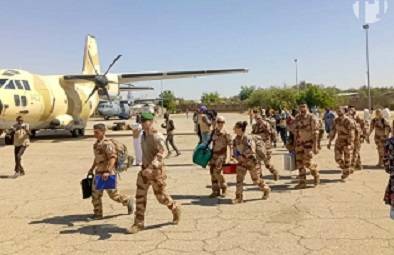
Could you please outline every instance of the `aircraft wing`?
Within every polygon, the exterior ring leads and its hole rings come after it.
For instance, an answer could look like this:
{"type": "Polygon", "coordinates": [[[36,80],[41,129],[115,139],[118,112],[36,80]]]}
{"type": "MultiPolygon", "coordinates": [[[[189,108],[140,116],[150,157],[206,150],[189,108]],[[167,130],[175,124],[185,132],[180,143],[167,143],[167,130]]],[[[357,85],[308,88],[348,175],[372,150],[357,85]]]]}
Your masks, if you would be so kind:
{"type": "Polygon", "coordinates": [[[219,70],[208,70],[186,71],[180,71],[158,72],[146,72],[136,73],[122,74],[118,75],[118,79],[120,83],[136,82],[141,81],[159,80],[172,79],[185,78],[202,76],[217,75],[223,74],[240,73],[247,73],[249,69],[223,69],[219,70]]]}
{"type": "Polygon", "coordinates": [[[120,84],[122,85],[119,85],[119,90],[122,91],[137,91],[150,90],[154,90],[154,88],[153,87],[141,86],[136,86],[124,84],[120,84]]]}
{"type": "MultiPolygon", "coordinates": [[[[122,74],[117,74],[119,84],[126,83],[144,81],[158,80],[173,79],[186,78],[204,76],[216,75],[238,73],[247,73],[248,69],[243,68],[241,69],[229,69],[207,70],[183,71],[156,72],[145,72],[122,74]]],[[[66,81],[76,82],[87,81],[94,81],[96,75],[66,75],[62,77],[66,81]]]]}

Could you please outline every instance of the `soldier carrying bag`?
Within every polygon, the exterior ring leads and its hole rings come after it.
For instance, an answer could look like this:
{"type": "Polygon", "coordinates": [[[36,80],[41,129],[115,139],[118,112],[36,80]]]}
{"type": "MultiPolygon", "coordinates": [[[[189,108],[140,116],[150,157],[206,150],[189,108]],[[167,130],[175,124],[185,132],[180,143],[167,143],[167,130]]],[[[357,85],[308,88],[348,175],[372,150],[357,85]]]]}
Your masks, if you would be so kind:
{"type": "Polygon", "coordinates": [[[260,161],[264,161],[267,157],[267,152],[265,143],[262,139],[261,136],[252,134],[253,135],[250,135],[252,140],[252,144],[253,144],[256,156],[256,159],[260,161]]]}

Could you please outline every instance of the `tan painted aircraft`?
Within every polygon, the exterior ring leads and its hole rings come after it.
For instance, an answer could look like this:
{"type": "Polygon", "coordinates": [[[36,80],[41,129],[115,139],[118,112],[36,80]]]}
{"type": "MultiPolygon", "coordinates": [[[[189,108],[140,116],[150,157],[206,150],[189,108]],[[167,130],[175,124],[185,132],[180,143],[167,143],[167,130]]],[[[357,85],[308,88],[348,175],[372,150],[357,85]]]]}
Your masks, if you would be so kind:
{"type": "MultiPolygon", "coordinates": [[[[111,68],[122,55],[116,57],[105,73],[101,74],[96,40],[94,36],[87,35],[83,61],[82,75],[57,75],[43,76],[20,70],[8,69],[0,70],[0,134],[15,123],[16,117],[20,115],[24,117],[25,122],[29,123],[33,137],[38,129],[62,129],[69,130],[74,138],[84,134],[88,118],[93,114],[101,98],[111,99],[119,95],[120,90],[137,90],[141,88],[121,84],[144,81],[183,78],[212,75],[247,72],[247,69],[235,69],[213,70],[158,72],[146,72],[119,74],[112,74],[108,73],[111,68]]],[[[144,89],[151,89],[146,87],[144,89]]]]}

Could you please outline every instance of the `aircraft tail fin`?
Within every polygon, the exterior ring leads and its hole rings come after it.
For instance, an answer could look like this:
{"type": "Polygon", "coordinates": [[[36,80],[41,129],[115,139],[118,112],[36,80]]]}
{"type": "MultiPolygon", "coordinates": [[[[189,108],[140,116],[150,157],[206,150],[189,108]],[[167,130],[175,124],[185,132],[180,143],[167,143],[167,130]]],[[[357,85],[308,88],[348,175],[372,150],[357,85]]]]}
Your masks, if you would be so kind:
{"type": "Polygon", "coordinates": [[[99,75],[100,73],[100,68],[98,52],[97,43],[95,37],[91,35],[87,35],[86,40],[84,52],[83,64],[82,73],[85,74],[96,74],[96,70],[99,75]]]}

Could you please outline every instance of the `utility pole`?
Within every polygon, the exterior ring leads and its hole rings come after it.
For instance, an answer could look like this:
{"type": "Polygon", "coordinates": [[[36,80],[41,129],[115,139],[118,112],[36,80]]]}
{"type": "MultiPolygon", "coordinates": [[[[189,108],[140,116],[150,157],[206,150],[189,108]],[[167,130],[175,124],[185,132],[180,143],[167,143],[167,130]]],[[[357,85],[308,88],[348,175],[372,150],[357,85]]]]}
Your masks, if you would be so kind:
{"type": "Polygon", "coordinates": [[[295,84],[298,89],[298,95],[300,92],[300,88],[298,82],[298,59],[294,59],[295,65],[296,76],[295,79],[296,77],[296,82],[295,84]]]}
{"type": "Polygon", "coordinates": [[[367,73],[366,71],[367,77],[368,95],[368,108],[370,112],[371,110],[371,99],[370,82],[370,72],[369,55],[369,41],[368,32],[369,26],[370,25],[366,24],[362,26],[366,33],[366,55],[367,73]]]}

